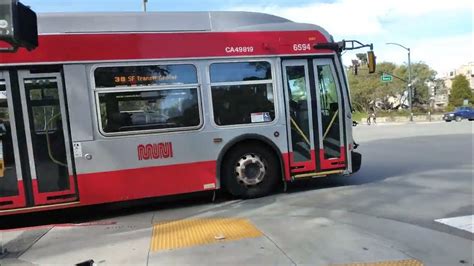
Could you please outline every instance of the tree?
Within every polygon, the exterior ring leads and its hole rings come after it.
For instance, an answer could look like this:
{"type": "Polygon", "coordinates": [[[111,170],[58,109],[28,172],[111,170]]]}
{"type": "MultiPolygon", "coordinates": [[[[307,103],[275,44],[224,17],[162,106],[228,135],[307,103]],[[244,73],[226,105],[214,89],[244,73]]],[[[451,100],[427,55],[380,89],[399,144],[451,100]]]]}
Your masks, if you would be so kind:
{"type": "Polygon", "coordinates": [[[465,76],[463,75],[457,75],[453,80],[451,92],[449,99],[449,104],[454,107],[463,105],[463,100],[468,99],[472,104],[473,100],[473,94],[469,86],[469,82],[465,76]]]}
{"type": "MultiPolygon", "coordinates": [[[[349,70],[348,78],[351,91],[351,97],[354,109],[358,111],[367,111],[372,104],[377,100],[383,101],[389,96],[397,95],[403,92],[405,84],[401,80],[395,79],[391,82],[381,82],[381,77],[382,73],[392,74],[397,67],[395,64],[388,62],[382,62],[377,65],[377,73],[372,74],[368,74],[368,69],[366,64],[361,64],[358,75],[355,75],[349,70]]],[[[360,54],[361,58],[364,54],[360,54]]]]}
{"type": "MultiPolygon", "coordinates": [[[[353,60],[353,66],[355,61],[360,61],[358,75],[354,75],[353,71],[348,71],[349,84],[351,91],[351,97],[354,109],[358,111],[367,111],[371,104],[376,101],[388,104],[383,104],[382,109],[389,109],[394,107],[386,102],[390,96],[399,97],[407,90],[408,73],[408,69],[406,65],[399,66],[389,62],[377,63],[377,73],[369,74],[366,63],[366,54],[356,54],[357,60],[353,60]],[[382,82],[381,77],[382,73],[390,74],[394,77],[392,82],[382,82]]],[[[423,62],[411,64],[412,80],[414,95],[413,100],[414,106],[428,104],[430,98],[428,85],[428,81],[433,82],[435,81],[436,72],[423,62]]]]}
{"type": "MultiPolygon", "coordinates": [[[[413,104],[416,105],[425,104],[429,102],[429,89],[427,85],[429,81],[433,82],[436,80],[436,76],[437,72],[429,67],[426,63],[420,62],[411,65],[412,88],[413,90],[413,104]]],[[[407,66],[403,65],[396,70],[395,75],[399,76],[408,81],[408,70],[407,66]]]]}
{"type": "Polygon", "coordinates": [[[368,62],[367,55],[366,53],[357,53],[356,55],[357,59],[361,62],[361,65],[367,65],[367,60],[368,62]]]}

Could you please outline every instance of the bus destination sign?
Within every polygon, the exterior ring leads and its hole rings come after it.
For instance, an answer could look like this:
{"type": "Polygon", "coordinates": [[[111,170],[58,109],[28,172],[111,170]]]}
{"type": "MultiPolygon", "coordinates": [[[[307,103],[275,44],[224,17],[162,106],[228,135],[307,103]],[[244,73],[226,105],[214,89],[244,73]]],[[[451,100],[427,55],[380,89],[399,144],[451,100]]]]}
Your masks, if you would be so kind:
{"type": "Polygon", "coordinates": [[[107,88],[127,86],[153,86],[179,84],[197,84],[197,72],[194,65],[186,64],[177,64],[175,65],[150,65],[128,66],[121,66],[99,67],[94,72],[96,88],[107,88]]]}
{"type": "Polygon", "coordinates": [[[132,75],[126,76],[120,75],[114,77],[114,81],[117,86],[137,84],[146,84],[158,82],[176,81],[179,77],[176,75],[168,75],[164,76],[160,75],[151,75],[147,76],[139,75],[132,75]]]}

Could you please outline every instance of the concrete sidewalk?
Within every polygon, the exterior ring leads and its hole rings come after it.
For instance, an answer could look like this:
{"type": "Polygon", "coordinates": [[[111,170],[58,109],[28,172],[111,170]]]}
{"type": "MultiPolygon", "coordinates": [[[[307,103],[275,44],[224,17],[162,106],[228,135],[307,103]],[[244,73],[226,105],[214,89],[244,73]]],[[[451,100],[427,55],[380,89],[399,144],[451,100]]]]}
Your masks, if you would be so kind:
{"type": "Polygon", "coordinates": [[[412,225],[337,209],[321,209],[312,206],[311,201],[301,201],[305,198],[310,199],[313,192],[309,191],[298,195],[277,195],[261,199],[214,204],[152,212],[120,217],[94,224],[62,226],[49,226],[38,228],[4,231],[1,234],[4,246],[8,251],[1,260],[1,265],[16,264],[74,264],[92,259],[100,265],[116,265],[120,264],[135,265],[212,265],[219,264],[242,265],[260,264],[285,265],[325,265],[405,260],[421,261],[428,265],[452,265],[460,260],[470,261],[469,255],[473,244],[470,240],[412,225]],[[151,246],[152,239],[161,236],[153,234],[153,225],[161,222],[188,219],[218,219],[224,217],[245,218],[263,234],[258,237],[243,238],[233,241],[222,239],[212,243],[180,248],[152,251],[151,246]]]}

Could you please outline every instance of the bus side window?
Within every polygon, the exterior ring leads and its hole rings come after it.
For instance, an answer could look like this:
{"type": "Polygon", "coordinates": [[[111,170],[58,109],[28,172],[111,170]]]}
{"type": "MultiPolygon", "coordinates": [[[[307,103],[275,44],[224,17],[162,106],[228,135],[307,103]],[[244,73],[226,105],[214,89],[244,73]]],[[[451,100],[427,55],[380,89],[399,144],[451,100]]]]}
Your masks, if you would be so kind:
{"type": "Polygon", "coordinates": [[[193,64],[173,64],[161,65],[151,64],[145,65],[110,66],[99,67],[94,70],[95,87],[99,102],[99,115],[102,133],[109,133],[169,130],[189,129],[198,128],[201,124],[199,101],[197,70],[193,64]],[[139,79],[135,77],[144,77],[139,79]]]}
{"type": "Polygon", "coordinates": [[[105,108],[101,108],[102,130],[106,133],[149,130],[174,129],[196,127],[200,125],[200,117],[197,88],[176,89],[171,89],[142,90],[136,89],[132,91],[118,92],[99,92],[99,104],[105,103],[105,108]],[[105,115],[108,119],[102,119],[105,115]]]}
{"type": "Polygon", "coordinates": [[[211,88],[214,118],[214,123],[221,126],[228,125],[248,124],[255,123],[270,122],[274,120],[275,116],[275,112],[273,88],[273,82],[271,74],[271,63],[263,61],[261,62],[214,63],[210,65],[210,70],[211,88]]]}
{"type": "Polygon", "coordinates": [[[126,113],[112,113],[109,118],[109,120],[107,124],[107,130],[110,131],[120,131],[123,126],[131,125],[131,119],[130,114],[126,113]]]}

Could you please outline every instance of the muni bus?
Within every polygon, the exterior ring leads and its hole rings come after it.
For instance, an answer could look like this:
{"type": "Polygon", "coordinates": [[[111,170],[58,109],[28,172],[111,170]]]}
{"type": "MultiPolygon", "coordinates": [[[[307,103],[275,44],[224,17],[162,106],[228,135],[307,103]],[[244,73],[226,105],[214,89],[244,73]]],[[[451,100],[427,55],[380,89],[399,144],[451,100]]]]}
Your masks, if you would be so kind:
{"type": "Polygon", "coordinates": [[[39,47],[31,51],[22,48],[13,53],[0,53],[0,215],[98,204],[221,189],[241,198],[253,198],[269,194],[279,183],[334,174],[348,175],[360,169],[361,157],[354,149],[349,88],[340,55],[345,42],[336,43],[328,32],[316,25],[297,23],[273,15],[245,12],[159,12],[155,13],[67,13],[39,14],[38,19],[39,47]]]}

